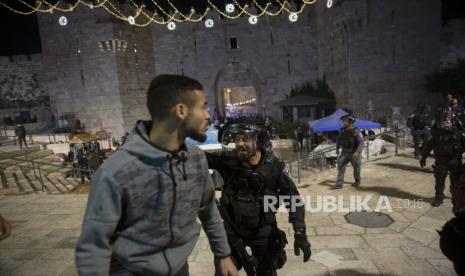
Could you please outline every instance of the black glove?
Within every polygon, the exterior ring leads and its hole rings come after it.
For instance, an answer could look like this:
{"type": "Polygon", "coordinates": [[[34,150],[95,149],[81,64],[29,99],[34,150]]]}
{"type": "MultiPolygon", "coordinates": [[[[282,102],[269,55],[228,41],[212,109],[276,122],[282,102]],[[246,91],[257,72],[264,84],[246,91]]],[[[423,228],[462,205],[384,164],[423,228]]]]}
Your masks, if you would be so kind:
{"type": "Polygon", "coordinates": [[[294,252],[296,256],[300,256],[300,250],[302,250],[303,254],[303,258],[304,262],[306,262],[310,259],[311,253],[311,246],[309,242],[305,233],[296,233],[294,236],[294,252]]]}
{"type": "Polygon", "coordinates": [[[420,162],[421,169],[422,167],[423,169],[426,165],[426,159],[422,159],[424,158],[420,159],[419,163],[420,162]]]}

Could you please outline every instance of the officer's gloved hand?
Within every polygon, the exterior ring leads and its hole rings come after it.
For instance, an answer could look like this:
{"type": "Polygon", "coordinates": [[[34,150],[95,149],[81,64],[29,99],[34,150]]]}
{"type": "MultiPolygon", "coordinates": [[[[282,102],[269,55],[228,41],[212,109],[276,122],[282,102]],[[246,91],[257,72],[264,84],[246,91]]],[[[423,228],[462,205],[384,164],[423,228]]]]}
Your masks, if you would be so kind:
{"type": "Polygon", "coordinates": [[[300,250],[302,250],[303,254],[303,258],[304,262],[306,262],[310,259],[311,253],[311,247],[310,243],[309,243],[306,235],[305,232],[301,232],[297,233],[297,231],[294,236],[294,252],[296,256],[300,256],[300,250]]]}
{"type": "Polygon", "coordinates": [[[424,159],[420,159],[420,162],[419,160],[421,168],[424,168],[426,165],[426,160],[424,159]]]}

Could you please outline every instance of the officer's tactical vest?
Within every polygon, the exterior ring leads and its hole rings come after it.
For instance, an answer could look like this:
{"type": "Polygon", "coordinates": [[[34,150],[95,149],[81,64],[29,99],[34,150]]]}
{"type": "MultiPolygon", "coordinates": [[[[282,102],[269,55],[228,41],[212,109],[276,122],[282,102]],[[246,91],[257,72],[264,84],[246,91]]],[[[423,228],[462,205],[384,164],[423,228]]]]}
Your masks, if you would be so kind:
{"type": "Polygon", "coordinates": [[[355,129],[341,129],[340,134],[340,144],[343,149],[350,149],[354,150],[359,146],[358,144],[358,140],[357,138],[359,134],[360,133],[358,129],[354,128],[355,129]]]}
{"type": "Polygon", "coordinates": [[[451,157],[459,155],[463,152],[460,142],[459,132],[454,129],[449,131],[450,130],[446,130],[436,129],[435,134],[436,143],[434,149],[435,155],[442,156],[447,156],[451,157]]]}
{"type": "Polygon", "coordinates": [[[254,169],[238,160],[230,160],[228,166],[231,170],[229,175],[225,182],[224,190],[221,200],[221,205],[226,206],[237,229],[240,235],[245,236],[252,235],[266,224],[276,224],[275,212],[264,212],[263,197],[266,195],[278,196],[279,178],[284,166],[284,164],[271,156],[265,156],[263,161],[258,167],[254,169]]]}

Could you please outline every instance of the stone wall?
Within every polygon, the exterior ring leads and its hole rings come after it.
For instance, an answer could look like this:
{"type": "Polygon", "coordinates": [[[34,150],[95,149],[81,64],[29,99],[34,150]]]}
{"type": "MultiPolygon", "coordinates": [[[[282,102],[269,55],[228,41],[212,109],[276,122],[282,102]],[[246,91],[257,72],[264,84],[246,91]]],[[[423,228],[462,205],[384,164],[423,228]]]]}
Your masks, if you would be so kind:
{"type": "Polygon", "coordinates": [[[43,60],[44,70],[41,77],[46,84],[50,95],[53,110],[59,115],[69,113],[74,114],[89,131],[96,131],[102,128],[118,136],[123,134],[122,104],[118,79],[115,53],[99,50],[99,42],[116,38],[113,31],[113,25],[117,20],[100,8],[91,10],[85,7],[81,7],[70,13],[39,14],[38,19],[43,52],[43,60]],[[68,23],[65,27],[58,24],[58,18],[63,15],[67,16],[68,23]]]}
{"type": "Polygon", "coordinates": [[[257,105],[259,113],[263,112],[263,108],[270,114],[279,115],[279,108],[273,105],[274,102],[285,99],[285,95],[290,93],[291,87],[307,81],[313,81],[318,77],[316,37],[316,31],[313,26],[314,14],[311,7],[300,14],[297,23],[290,23],[287,14],[273,17],[260,17],[257,25],[249,25],[247,16],[237,20],[219,19],[219,15],[212,11],[211,16],[215,23],[214,27],[207,29],[202,22],[197,24],[177,24],[177,28],[173,31],[169,31],[165,26],[152,26],[154,50],[155,70],[156,74],[168,73],[183,74],[197,79],[203,84],[208,100],[212,107],[218,108],[222,114],[222,89],[229,87],[252,86],[257,90],[257,105]],[[230,71],[246,71],[249,77],[241,78],[237,75],[230,79],[230,71]],[[236,38],[239,49],[230,49],[230,38],[236,38]]]}
{"type": "MultiPolygon", "coordinates": [[[[280,117],[280,109],[273,103],[285,99],[293,86],[324,77],[336,94],[337,105],[350,108],[363,118],[368,98],[372,98],[376,109],[375,119],[388,114],[392,105],[402,106],[403,114],[408,113],[419,99],[431,103],[434,99],[424,93],[423,84],[425,75],[465,56],[465,24],[458,19],[441,24],[441,0],[345,0],[328,10],[323,0],[306,8],[296,23],[289,22],[287,13],[277,16],[262,16],[257,25],[249,25],[247,16],[236,20],[220,19],[216,12],[209,13],[215,24],[213,28],[206,28],[203,21],[195,24],[179,23],[174,31],[169,31],[166,26],[154,25],[144,28],[133,27],[113,17],[101,9],[89,10],[86,6],[69,13],[38,14],[43,51],[42,55],[33,55],[31,60],[10,62],[7,57],[0,57],[0,79],[14,72],[22,76],[37,76],[38,86],[50,96],[51,107],[56,116],[72,113],[91,131],[106,129],[118,137],[131,128],[136,120],[149,118],[145,104],[146,92],[151,79],[156,75],[166,73],[187,75],[200,81],[204,86],[210,106],[221,109],[224,88],[251,87],[255,88],[257,112],[280,117]],[[112,40],[125,41],[126,51],[113,51],[98,47],[112,40]],[[63,15],[67,17],[69,23],[65,26],[58,25],[58,18],[63,15]],[[234,37],[237,41],[238,49],[231,49],[230,41],[234,37]]],[[[127,6],[119,6],[126,14],[134,12],[127,6]]]]}
{"type": "Polygon", "coordinates": [[[454,63],[459,59],[465,59],[465,19],[456,19],[452,20],[444,21],[441,33],[441,68],[444,68],[454,63]]]}
{"type": "Polygon", "coordinates": [[[329,84],[336,92],[338,105],[347,107],[355,111],[357,115],[364,117],[367,101],[371,97],[376,108],[375,118],[389,113],[391,105],[403,106],[403,113],[409,112],[420,99],[429,102],[433,101],[432,97],[425,95],[423,87],[425,75],[438,70],[440,57],[441,0],[409,1],[399,0],[385,1],[363,0],[343,1],[340,5],[328,10],[322,2],[318,4],[318,23],[320,58],[320,74],[326,74],[329,84]],[[323,47],[329,45],[329,50],[323,47]]]}

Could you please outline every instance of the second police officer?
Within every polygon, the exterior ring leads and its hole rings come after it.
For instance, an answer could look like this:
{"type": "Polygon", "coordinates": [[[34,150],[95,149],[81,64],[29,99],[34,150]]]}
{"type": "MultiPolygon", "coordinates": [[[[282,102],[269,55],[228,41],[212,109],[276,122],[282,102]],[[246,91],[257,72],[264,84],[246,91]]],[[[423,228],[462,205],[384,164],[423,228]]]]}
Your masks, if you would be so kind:
{"type": "MultiPolygon", "coordinates": [[[[239,118],[229,123],[220,130],[218,136],[223,146],[223,152],[219,155],[207,154],[209,167],[218,171],[224,182],[222,193],[219,203],[219,209],[224,221],[228,238],[232,251],[232,257],[239,269],[243,267],[248,275],[259,275],[268,276],[277,275],[276,270],[282,267],[287,259],[284,248],[287,241],[285,233],[278,228],[275,214],[276,210],[264,210],[264,196],[300,196],[295,184],[285,169],[284,163],[273,155],[269,147],[270,142],[262,121],[252,118],[239,118]],[[243,247],[251,247],[252,255],[248,254],[243,247]]],[[[304,206],[298,206],[289,212],[289,222],[293,224],[294,234],[294,253],[298,256],[302,250],[304,263],[309,260],[311,253],[310,245],[306,235],[304,206]]]]}
{"type": "Polygon", "coordinates": [[[455,184],[459,176],[462,165],[462,157],[465,147],[465,140],[462,132],[455,126],[450,108],[448,107],[442,107],[438,109],[435,123],[431,131],[432,137],[430,140],[425,143],[420,161],[420,166],[423,167],[426,165],[426,160],[432,149],[434,153],[435,162],[434,166],[435,188],[435,199],[431,206],[436,207],[442,205],[444,198],[445,182],[448,172],[450,172],[450,179],[451,185],[455,184]]]}
{"type": "Polygon", "coordinates": [[[364,141],[359,129],[354,126],[356,118],[351,114],[347,114],[341,117],[344,126],[339,132],[336,143],[336,153],[338,156],[337,167],[338,165],[338,173],[336,185],[332,188],[336,189],[340,189],[343,187],[345,171],[348,163],[351,163],[354,171],[354,175],[355,183],[351,186],[359,187],[361,182],[361,155],[364,145],[364,141]],[[340,149],[342,149],[341,153],[339,155],[340,149]]]}

